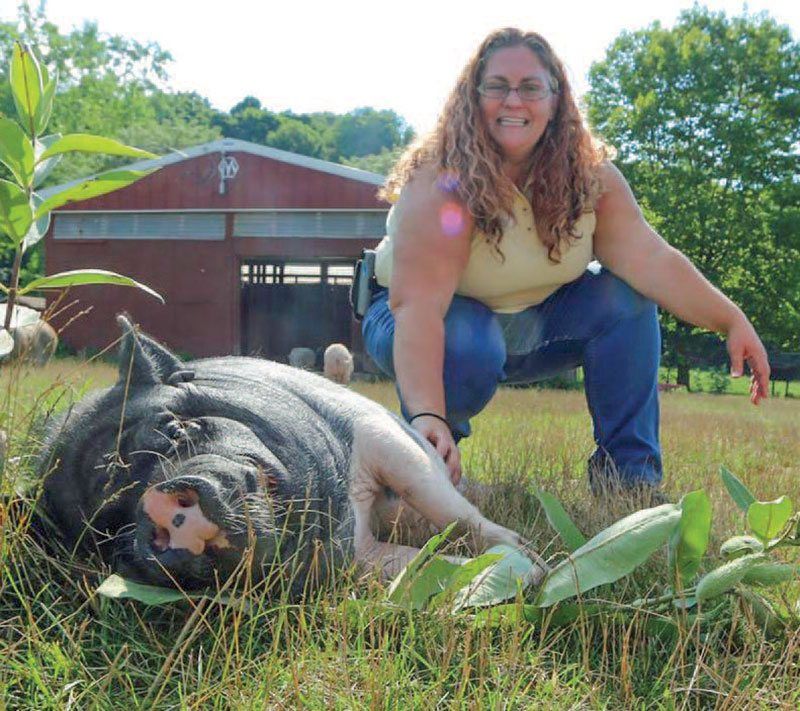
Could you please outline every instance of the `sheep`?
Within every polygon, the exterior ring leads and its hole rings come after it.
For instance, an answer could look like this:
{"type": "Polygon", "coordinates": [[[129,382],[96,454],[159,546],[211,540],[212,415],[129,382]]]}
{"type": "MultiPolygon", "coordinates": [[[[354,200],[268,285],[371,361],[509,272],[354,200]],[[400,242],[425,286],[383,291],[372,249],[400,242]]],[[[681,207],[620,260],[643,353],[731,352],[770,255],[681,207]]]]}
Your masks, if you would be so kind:
{"type": "Polygon", "coordinates": [[[8,361],[19,359],[25,360],[41,367],[47,364],[54,353],[58,344],[58,335],[51,325],[45,321],[41,320],[33,323],[29,323],[10,329],[14,342],[14,346],[7,358],[8,361]]]}
{"type": "Polygon", "coordinates": [[[290,365],[296,368],[307,370],[313,370],[315,366],[316,358],[314,351],[310,348],[302,347],[296,347],[291,350],[288,359],[290,365]]]}
{"type": "Polygon", "coordinates": [[[333,343],[327,347],[324,353],[324,375],[333,382],[345,385],[349,384],[353,371],[353,358],[346,346],[340,343],[333,343]]]}

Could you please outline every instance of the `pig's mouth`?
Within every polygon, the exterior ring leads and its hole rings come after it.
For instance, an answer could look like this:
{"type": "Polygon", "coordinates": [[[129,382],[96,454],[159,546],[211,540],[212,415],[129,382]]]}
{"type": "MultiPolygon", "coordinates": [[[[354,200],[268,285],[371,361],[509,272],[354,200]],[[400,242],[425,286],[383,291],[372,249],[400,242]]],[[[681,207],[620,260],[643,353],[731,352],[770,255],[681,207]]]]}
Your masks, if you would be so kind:
{"type": "Polygon", "coordinates": [[[266,540],[274,530],[274,517],[267,500],[268,494],[253,476],[242,476],[248,473],[244,466],[237,477],[217,472],[210,476],[201,474],[204,469],[208,472],[208,462],[195,462],[194,466],[180,467],[190,471],[152,486],[144,492],[137,507],[135,536],[133,543],[133,554],[146,569],[147,576],[157,578],[164,584],[179,584],[194,587],[228,577],[239,567],[246,551],[250,548],[253,562],[261,562],[265,554],[266,540]]]}

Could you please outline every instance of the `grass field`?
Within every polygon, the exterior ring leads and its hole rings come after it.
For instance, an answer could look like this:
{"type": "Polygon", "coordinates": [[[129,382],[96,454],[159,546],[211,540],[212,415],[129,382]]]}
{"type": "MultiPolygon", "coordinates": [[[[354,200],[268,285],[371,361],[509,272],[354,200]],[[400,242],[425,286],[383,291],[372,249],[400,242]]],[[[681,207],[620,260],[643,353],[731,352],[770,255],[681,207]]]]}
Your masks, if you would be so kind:
{"type": "MultiPolygon", "coordinates": [[[[800,704],[800,630],[793,626],[768,640],[735,608],[723,624],[711,627],[679,626],[676,634],[657,634],[643,615],[584,617],[562,628],[506,619],[485,625],[473,616],[403,612],[382,605],[385,589],[375,581],[343,576],[339,583],[302,604],[267,599],[256,590],[246,591],[238,604],[223,605],[207,600],[152,607],[100,598],[93,591],[108,571],[92,563],[44,552],[0,508],[0,709],[132,709],[136,708],[213,709],[309,708],[314,709],[441,709],[798,708],[800,704]]],[[[590,536],[625,512],[623,505],[595,500],[588,493],[583,467],[592,450],[590,423],[582,393],[538,390],[503,390],[474,424],[474,436],[462,445],[466,472],[475,479],[499,485],[482,503],[486,515],[532,539],[548,559],[564,554],[529,492],[533,483],[557,495],[584,533],[590,536]]],[[[716,474],[722,463],[738,474],[761,500],[787,494],[800,503],[800,399],[775,399],[754,409],[743,396],[672,393],[661,398],[666,491],[673,499],[702,486],[711,495],[714,511],[712,558],[724,538],[743,529],[741,518],[716,474]]],[[[9,463],[0,482],[7,494],[29,469],[35,446],[35,415],[114,379],[111,366],[64,360],[22,378],[0,373],[0,391],[12,440],[9,463]],[[48,387],[54,380],[68,383],[61,393],[48,387]]],[[[632,577],[592,592],[593,596],[625,604],[665,583],[665,556],[658,554],[632,577]]],[[[385,383],[357,387],[372,399],[396,408],[393,388],[385,383]]],[[[797,585],[787,585],[770,593],[776,605],[792,606],[798,598],[797,585]]]]}

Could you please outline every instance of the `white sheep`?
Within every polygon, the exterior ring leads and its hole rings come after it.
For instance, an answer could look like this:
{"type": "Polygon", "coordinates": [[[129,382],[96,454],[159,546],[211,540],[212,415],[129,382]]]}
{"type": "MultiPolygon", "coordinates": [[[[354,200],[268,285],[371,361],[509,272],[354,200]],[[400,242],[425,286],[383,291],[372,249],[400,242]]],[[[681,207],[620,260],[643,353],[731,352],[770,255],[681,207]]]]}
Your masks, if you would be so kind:
{"type": "Polygon", "coordinates": [[[353,371],[353,358],[346,346],[340,343],[333,343],[327,347],[324,353],[324,375],[333,382],[345,385],[349,384],[353,371]]]}
{"type": "Polygon", "coordinates": [[[291,350],[288,359],[290,365],[296,368],[307,370],[314,370],[316,357],[314,352],[311,348],[303,347],[296,347],[291,350]]]}

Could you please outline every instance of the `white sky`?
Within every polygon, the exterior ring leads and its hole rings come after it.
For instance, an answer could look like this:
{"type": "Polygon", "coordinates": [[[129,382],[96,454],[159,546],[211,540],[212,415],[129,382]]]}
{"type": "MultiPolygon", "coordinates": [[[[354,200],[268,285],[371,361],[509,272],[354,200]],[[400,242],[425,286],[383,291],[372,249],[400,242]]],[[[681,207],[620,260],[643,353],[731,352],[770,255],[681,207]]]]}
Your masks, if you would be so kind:
{"type": "MultiPolygon", "coordinates": [[[[177,90],[193,90],[208,98],[216,108],[228,110],[247,94],[257,96],[265,107],[275,111],[290,109],[299,113],[322,110],[345,112],[359,106],[394,109],[420,132],[432,127],[444,99],[464,63],[489,30],[510,25],[539,31],[549,40],[569,68],[577,93],[585,91],[587,71],[623,29],[639,29],[657,20],[671,27],[681,10],[691,6],[690,0],[575,2],[568,0],[479,0],[473,8],[469,0],[405,0],[391,3],[384,0],[227,0],[221,3],[175,0],[47,0],[47,17],[65,31],[88,20],[97,21],[101,33],[120,34],[142,41],[155,41],[172,54],[171,87],[177,90]]],[[[800,35],[800,0],[751,0],[746,6],[749,13],[767,11],[778,21],[790,26],[796,40],[800,35]]],[[[710,0],[705,4],[714,10],[725,10],[729,15],[740,14],[745,7],[741,0],[710,0]]],[[[5,21],[15,18],[16,0],[0,0],[0,15],[5,21]]]]}

